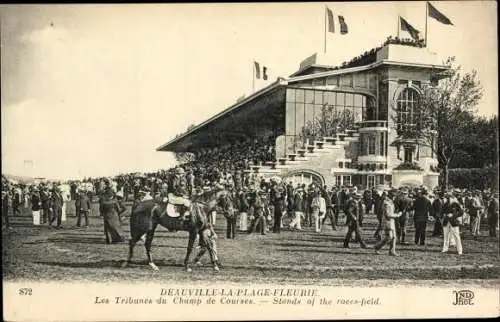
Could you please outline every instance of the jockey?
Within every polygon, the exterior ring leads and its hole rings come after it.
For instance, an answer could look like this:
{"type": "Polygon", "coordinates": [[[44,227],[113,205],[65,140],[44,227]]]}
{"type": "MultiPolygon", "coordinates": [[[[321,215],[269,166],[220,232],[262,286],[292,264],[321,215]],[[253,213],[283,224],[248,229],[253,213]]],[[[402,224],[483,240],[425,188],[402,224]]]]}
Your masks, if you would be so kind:
{"type": "MultiPolygon", "coordinates": [[[[175,173],[171,180],[169,185],[168,196],[168,200],[171,204],[184,206],[187,210],[191,206],[191,202],[188,198],[188,191],[187,182],[185,176],[185,172],[183,168],[179,167],[175,169],[175,173]]],[[[186,219],[189,213],[188,211],[184,211],[183,219],[186,219]]]]}

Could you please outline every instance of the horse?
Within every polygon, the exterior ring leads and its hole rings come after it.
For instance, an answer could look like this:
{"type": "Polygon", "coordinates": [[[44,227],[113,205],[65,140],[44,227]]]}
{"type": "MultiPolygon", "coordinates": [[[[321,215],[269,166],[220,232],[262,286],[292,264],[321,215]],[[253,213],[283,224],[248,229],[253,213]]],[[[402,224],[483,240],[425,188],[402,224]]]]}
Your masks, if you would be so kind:
{"type": "Polygon", "coordinates": [[[217,263],[215,251],[210,238],[212,230],[207,215],[216,205],[217,201],[224,192],[224,190],[215,192],[208,192],[192,201],[189,209],[190,215],[185,219],[170,217],[167,212],[168,202],[151,200],[146,200],[139,202],[137,206],[132,210],[130,218],[130,229],[131,237],[129,241],[129,252],[127,261],[122,264],[122,267],[127,267],[132,261],[134,245],[146,234],[145,247],[147,256],[148,264],[153,270],[159,270],[153,261],[151,251],[152,242],[156,228],[160,225],[169,230],[178,230],[187,231],[189,235],[187,251],[184,261],[184,267],[188,272],[192,272],[189,261],[196,237],[199,236],[202,248],[196,259],[198,259],[208,249],[214,270],[219,271],[217,263]],[[200,200],[203,198],[206,202],[200,200]]]}

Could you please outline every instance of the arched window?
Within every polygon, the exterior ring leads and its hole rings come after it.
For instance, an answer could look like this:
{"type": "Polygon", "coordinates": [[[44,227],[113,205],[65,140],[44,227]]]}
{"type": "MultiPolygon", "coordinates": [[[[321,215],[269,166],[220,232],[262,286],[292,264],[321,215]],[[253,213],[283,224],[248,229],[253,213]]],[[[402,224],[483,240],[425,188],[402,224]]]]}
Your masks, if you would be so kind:
{"type": "Polygon", "coordinates": [[[419,101],[419,96],[418,92],[414,89],[410,88],[405,88],[399,95],[397,99],[397,108],[398,132],[402,131],[411,130],[415,129],[417,125],[419,118],[419,111],[418,107],[419,101]]]}

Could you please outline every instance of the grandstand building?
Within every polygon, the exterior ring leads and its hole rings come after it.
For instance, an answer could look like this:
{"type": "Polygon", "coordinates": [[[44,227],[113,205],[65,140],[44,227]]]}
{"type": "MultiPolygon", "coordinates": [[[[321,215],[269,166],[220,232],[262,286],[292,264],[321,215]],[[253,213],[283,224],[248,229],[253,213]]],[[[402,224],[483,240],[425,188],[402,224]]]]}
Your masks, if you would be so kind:
{"type": "Polygon", "coordinates": [[[404,185],[423,185],[432,188],[438,185],[437,158],[432,149],[413,139],[401,138],[400,129],[417,126],[419,111],[419,99],[422,93],[422,86],[428,84],[435,85],[442,77],[447,67],[437,62],[437,57],[421,45],[387,40],[383,46],[374,49],[340,67],[334,67],[313,62],[304,66],[287,78],[278,78],[275,82],[245,98],[204,122],[158,148],[157,151],[192,152],[199,156],[243,142],[247,144],[261,140],[273,143],[277,161],[251,165],[248,170],[265,176],[279,176],[287,181],[308,183],[314,181],[321,184],[372,187],[380,183],[396,187],[404,185]]]}

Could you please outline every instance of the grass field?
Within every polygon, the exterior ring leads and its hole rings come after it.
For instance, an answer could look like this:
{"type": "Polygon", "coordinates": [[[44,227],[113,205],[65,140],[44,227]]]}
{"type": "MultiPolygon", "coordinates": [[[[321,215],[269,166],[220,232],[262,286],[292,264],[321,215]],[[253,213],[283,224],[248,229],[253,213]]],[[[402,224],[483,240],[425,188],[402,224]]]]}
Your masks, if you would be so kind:
{"type": "MultiPolygon", "coordinates": [[[[459,280],[497,288],[500,269],[497,238],[486,237],[486,230],[476,241],[465,231],[462,240],[465,254],[458,257],[452,246],[449,254],[441,254],[442,238],[430,237],[431,224],[428,228],[426,246],[406,245],[398,246],[399,257],[390,257],[386,255],[376,255],[372,248],[362,249],[354,242],[349,249],[342,248],[342,242],[347,228],[343,225],[334,232],[330,226],[325,226],[322,233],[316,233],[307,226],[303,232],[284,231],[280,234],[269,233],[265,235],[239,233],[234,240],[225,239],[225,218],[217,216],[216,229],[218,236],[218,251],[222,265],[220,274],[213,272],[209,263],[208,253],[203,259],[204,267],[195,267],[191,273],[185,272],[182,267],[187,243],[187,232],[172,233],[162,228],[158,229],[153,242],[153,257],[161,271],[154,272],[146,265],[144,248],[141,240],[137,245],[133,264],[127,268],[121,268],[121,263],[127,258],[128,244],[105,245],[102,222],[95,209],[89,228],[76,228],[73,203],[69,203],[67,221],[63,223],[63,229],[55,229],[44,226],[34,227],[28,214],[10,217],[13,229],[3,229],[3,270],[5,280],[30,279],[45,281],[128,281],[132,282],[151,281],[173,281],[177,282],[203,280],[250,283],[254,281],[282,282],[303,284],[356,285],[366,286],[374,283],[388,286],[406,284],[410,285],[435,283],[444,284],[459,280]]],[[[376,226],[374,215],[368,215],[365,219],[363,234],[368,244],[372,246],[375,242],[372,236],[376,226]]],[[[412,242],[414,232],[411,223],[407,241],[412,242]]],[[[128,220],[124,224],[125,232],[129,233],[128,220]]]]}

